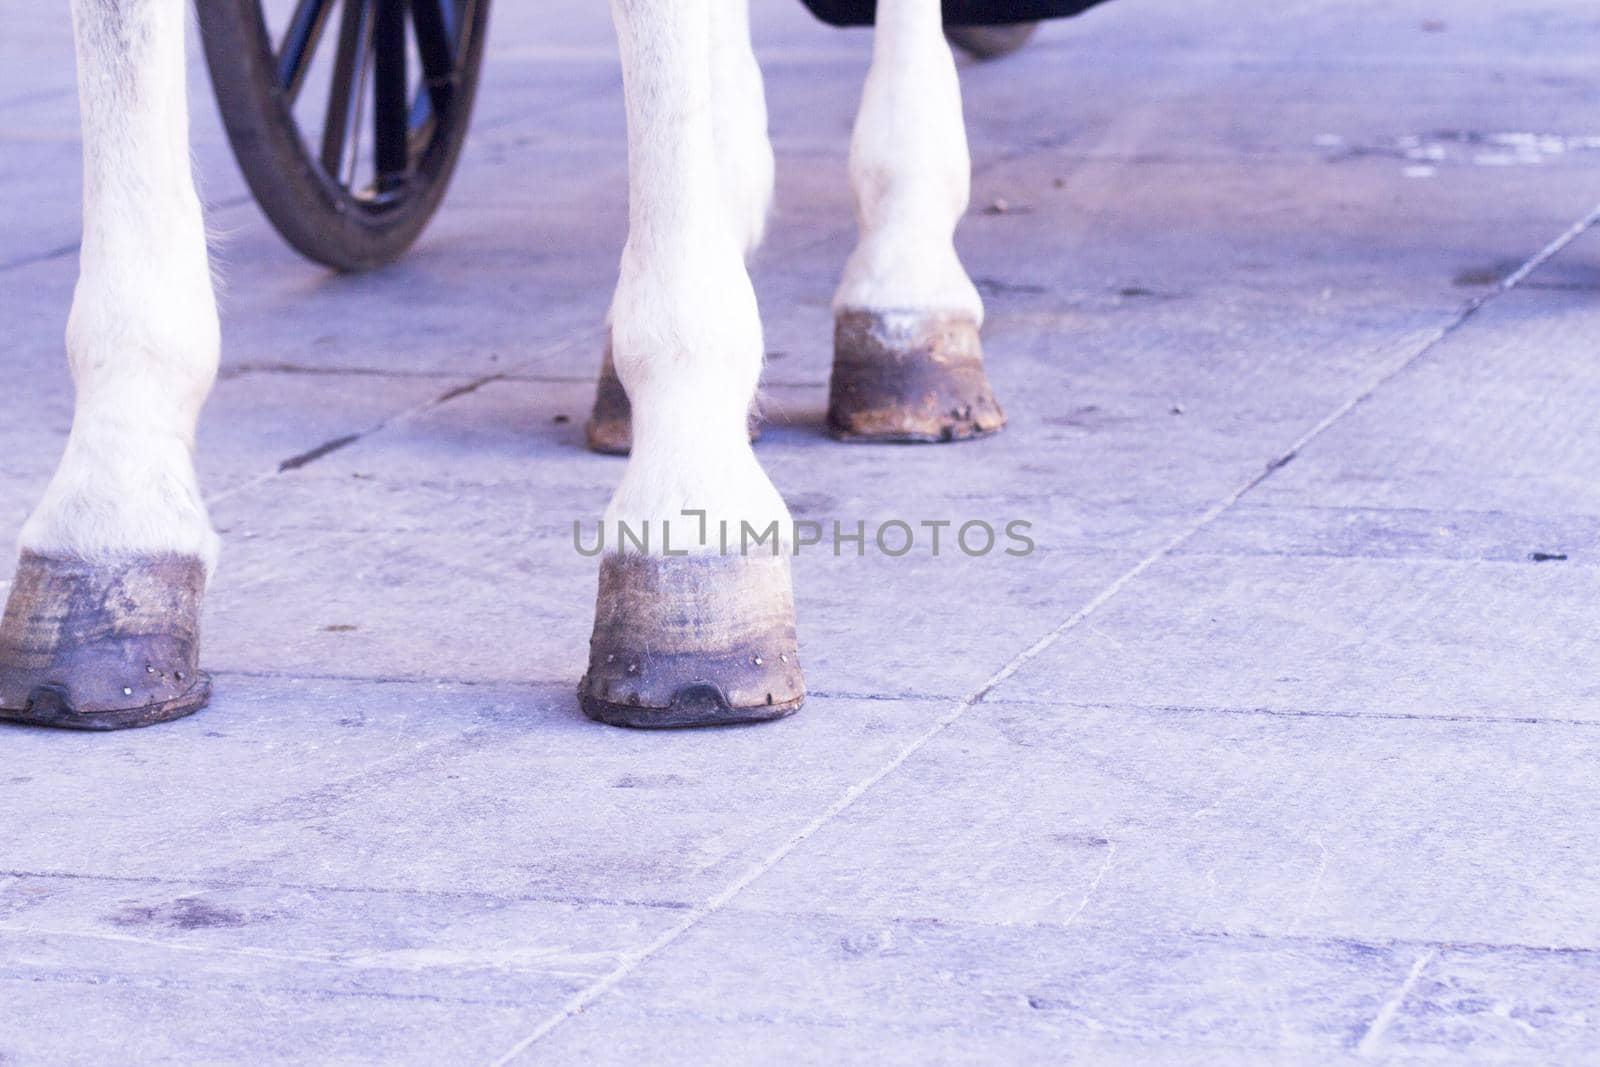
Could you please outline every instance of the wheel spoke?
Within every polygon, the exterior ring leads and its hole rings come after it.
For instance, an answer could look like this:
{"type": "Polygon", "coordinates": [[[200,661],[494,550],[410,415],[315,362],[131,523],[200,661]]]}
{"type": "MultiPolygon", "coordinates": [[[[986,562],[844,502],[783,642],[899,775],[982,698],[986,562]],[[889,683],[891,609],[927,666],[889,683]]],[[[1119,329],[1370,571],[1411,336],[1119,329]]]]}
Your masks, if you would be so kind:
{"type": "Polygon", "coordinates": [[[300,0],[290,20],[278,53],[278,81],[291,105],[297,97],[309,69],[311,60],[333,6],[333,0],[300,0]]]}
{"type": "Polygon", "coordinates": [[[457,80],[456,50],[451,23],[451,13],[455,0],[413,0],[412,17],[425,83],[435,111],[441,113],[445,111],[457,80]]]}
{"type": "Polygon", "coordinates": [[[379,0],[375,27],[374,150],[378,192],[382,192],[403,178],[409,166],[409,90],[407,74],[406,0],[379,0]]]}
{"type": "Polygon", "coordinates": [[[372,0],[345,0],[337,53],[327,106],[320,160],[324,171],[347,186],[353,184],[353,174],[359,147],[359,115],[363,104],[368,63],[372,42],[372,0]]]}
{"type": "MultiPolygon", "coordinates": [[[[366,109],[366,99],[370,86],[373,49],[372,24],[369,14],[365,46],[360,56],[360,66],[356,81],[356,97],[349,113],[349,125],[352,131],[351,144],[346,160],[346,169],[342,184],[347,188],[355,192],[355,176],[360,157],[362,123],[359,119],[366,109]]],[[[378,1],[369,0],[369,7],[378,1]]]]}

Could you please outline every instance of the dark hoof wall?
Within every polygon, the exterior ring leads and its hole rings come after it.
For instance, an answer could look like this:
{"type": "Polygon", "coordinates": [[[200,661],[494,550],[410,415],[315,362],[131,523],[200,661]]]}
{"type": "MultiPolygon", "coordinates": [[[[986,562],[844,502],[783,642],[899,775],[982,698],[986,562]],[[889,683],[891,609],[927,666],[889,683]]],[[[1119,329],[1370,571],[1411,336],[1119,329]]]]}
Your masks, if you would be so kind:
{"type": "Polygon", "coordinates": [[[21,708],[0,707],[0,720],[58,728],[97,731],[106,731],[150,726],[185,717],[203,708],[209,701],[212,687],[210,675],[197,669],[184,694],[171,700],[135,707],[120,709],[80,710],[75,704],[72,692],[63,685],[44,684],[34,688],[21,708]]]}
{"type": "Polygon", "coordinates": [[[732,706],[723,692],[713,683],[693,683],[676,692],[668,708],[649,708],[607,701],[580,691],[580,703],[586,716],[595,721],[614,726],[660,729],[762,722],[786,717],[799,710],[804,701],[803,696],[784,703],[741,708],[732,706]]]}
{"type": "Polygon", "coordinates": [[[933,443],[986,437],[1002,428],[1006,419],[986,379],[977,323],[969,316],[923,312],[874,312],[847,309],[837,315],[828,420],[831,434],[845,442],[933,443]]]}
{"type": "Polygon", "coordinates": [[[598,453],[614,455],[627,455],[631,449],[631,407],[629,399],[615,370],[610,343],[608,338],[597,386],[597,391],[591,415],[586,427],[587,447],[598,453]]]}
{"type": "Polygon", "coordinates": [[[796,646],[792,590],[787,557],[702,555],[671,557],[613,554],[603,559],[589,666],[577,692],[584,714],[597,721],[618,726],[662,728],[748,723],[782,718],[800,709],[806,694],[796,646]]]}
{"type": "Polygon", "coordinates": [[[1037,30],[1038,22],[1026,22],[1001,25],[951,26],[945,27],[945,35],[949,41],[978,60],[987,60],[1000,58],[1015,52],[1027,44],[1037,30]]]}
{"type": "Polygon", "coordinates": [[[597,416],[591,418],[586,425],[586,442],[589,449],[594,452],[607,455],[627,456],[631,451],[631,425],[630,420],[603,419],[597,416]]]}
{"type": "MultiPolygon", "coordinates": [[[[589,420],[586,424],[586,441],[590,450],[603,454],[627,456],[631,450],[631,403],[616,372],[610,345],[608,340],[597,385],[596,397],[589,420]]],[[[760,438],[761,417],[758,406],[753,401],[748,417],[749,438],[753,443],[760,438]]]]}
{"type": "Polygon", "coordinates": [[[184,717],[205,706],[211,694],[211,678],[198,667],[198,621],[206,575],[199,560],[180,557],[152,557],[97,564],[24,552],[0,627],[0,719],[62,728],[106,730],[145,726],[184,717]]]}

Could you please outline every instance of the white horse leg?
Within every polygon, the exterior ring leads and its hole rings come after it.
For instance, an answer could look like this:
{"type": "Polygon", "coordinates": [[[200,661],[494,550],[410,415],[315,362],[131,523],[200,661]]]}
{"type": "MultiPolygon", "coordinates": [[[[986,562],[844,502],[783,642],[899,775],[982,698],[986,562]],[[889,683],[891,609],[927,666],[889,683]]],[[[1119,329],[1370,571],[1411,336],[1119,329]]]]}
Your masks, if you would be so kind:
{"type": "Polygon", "coordinates": [[[83,136],[84,210],[80,271],[65,342],[77,392],[73,425],[62,462],[21,535],[21,558],[0,628],[0,717],[85,729],[142,725],[188,714],[205,703],[210,682],[196,665],[200,600],[217,546],[195,479],[191,452],[198,413],[215,377],[220,340],[200,209],[190,170],[185,92],[184,0],[73,0],[83,136]]]}
{"type": "Polygon", "coordinates": [[[745,419],[759,373],[763,349],[760,320],[742,255],[747,232],[730,222],[719,169],[712,92],[712,7],[723,17],[722,0],[612,0],[622,59],[629,134],[630,228],[611,314],[614,366],[633,403],[633,449],[621,484],[605,515],[605,534],[615,538],[621,526],[649,537],[648,548],[613,543],[602,564],[588,673],[579,687],[583,709],[593,718],[620,725],[677,726],[776,718],[797,709],[805,695],[795,649],[793,603],[787,555],[772,541],[745,554],[740,547],[767,531],[787,544],[788,510],[753,456],[745,419]]]}
{"type": "MultiPolygon", "coordinates": [[[[711,21],[711,101],[716,159],[727,221],[734,227],[735,239],[748,257],[762,242],[773,198],[774,158],[767,130],[767,116],[762,76],[751,45],[748,0],[721,0],[711,21]]],[[[608,342],[601,370],[593,411],[587,426],[588,444],[596,451],[611,454],[626,454],[631,446],[630,409],[628,398],[616,373],[608,342]]]]}
{"type": "Polygon", "coordinates": [[[829,422],[836,435],[847,440],[946,441],[992,433],[1005,421],[984,374],[979,334],[983,303],[954,250],[953,233],[969,199],[970,167],[955,64],[942,32],[940,0],[878,0],[873,58],[852,140],[849,166],[861,234],[835,297],[835,357],[831,382],[829,422]]]}
{"type": "Polygon", "coordinates": [[[735,238],[747,257],[761,245],[773,201],[775,170],[774,154],[769,137],[763,79],[751,42],[748,0],[722,0],[714,8],[711,23],[712,102],[716,156],[728,221],[735,227],[735,238]]]}

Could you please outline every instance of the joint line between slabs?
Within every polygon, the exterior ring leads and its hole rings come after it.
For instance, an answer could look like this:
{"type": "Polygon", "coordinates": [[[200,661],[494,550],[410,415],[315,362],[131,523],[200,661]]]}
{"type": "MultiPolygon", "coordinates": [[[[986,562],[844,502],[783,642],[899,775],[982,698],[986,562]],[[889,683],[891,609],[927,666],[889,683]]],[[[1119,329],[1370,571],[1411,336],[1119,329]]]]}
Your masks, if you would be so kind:
{"type": "Polygon", "coordinates": [[[1599,205],[1538,251],[1489,294],[1469,304],[1451,320],[1433,332],[1410,353],[1376,375],[1368,383],[1273,458],[1265,467],[1114,581],[1082,607],[1000,668],[968,696],[957,702],[882,767],[841,794],[821,812],[717,894],[707,899],[642,948],[623,953],[614,970],[574,995],[530,1033],[490,1063],[492,1067],[506,1066],[566,1021],[580,1013],[636,971],[644,963],[725,906],[878,783],[886,778],[1003,683],[1114,597],[1120,591],[1214,521],[1357,406],[1436,347],[1491,300],[1511,290],[1573,240],[1600,221],[1599,205]]]}

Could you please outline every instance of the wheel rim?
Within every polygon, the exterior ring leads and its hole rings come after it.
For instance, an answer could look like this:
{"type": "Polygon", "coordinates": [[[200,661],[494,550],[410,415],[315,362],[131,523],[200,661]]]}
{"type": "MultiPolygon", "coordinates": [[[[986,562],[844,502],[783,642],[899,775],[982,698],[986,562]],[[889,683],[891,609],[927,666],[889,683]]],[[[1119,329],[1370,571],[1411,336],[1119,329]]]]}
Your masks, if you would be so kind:
{"type": "Polygon", "coordinates": [[[346,205],[376,223],[406,201],[417,185],[430,183],[439,166],[439,132],[454,119],[478,0],[296,0],[277,28],[266,8],[291,6],[263,4],[263,31],[273,48],[274,88],[301,141],[307,159],[346,205]]]}

